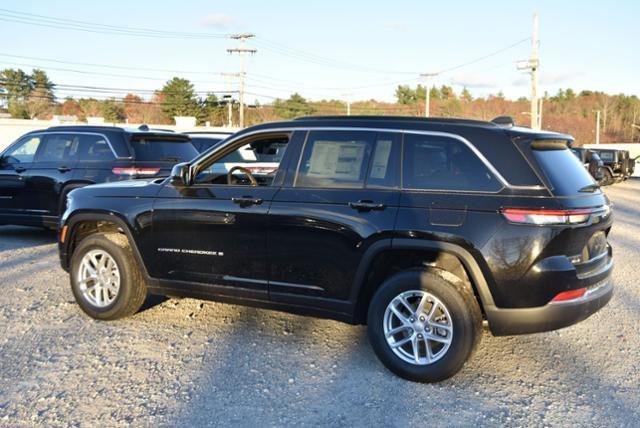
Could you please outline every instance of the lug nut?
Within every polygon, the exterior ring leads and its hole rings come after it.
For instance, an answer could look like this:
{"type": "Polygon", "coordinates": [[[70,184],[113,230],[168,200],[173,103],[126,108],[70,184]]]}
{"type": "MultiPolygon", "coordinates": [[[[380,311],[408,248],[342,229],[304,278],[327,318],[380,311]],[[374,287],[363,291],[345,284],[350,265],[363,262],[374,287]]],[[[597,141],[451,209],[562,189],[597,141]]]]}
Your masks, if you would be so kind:
{"type": "Polygon", "coordinates": [[[420,318],[420,321],[424,322],[425,320],[425,319],[422,315],[420,318]]]}

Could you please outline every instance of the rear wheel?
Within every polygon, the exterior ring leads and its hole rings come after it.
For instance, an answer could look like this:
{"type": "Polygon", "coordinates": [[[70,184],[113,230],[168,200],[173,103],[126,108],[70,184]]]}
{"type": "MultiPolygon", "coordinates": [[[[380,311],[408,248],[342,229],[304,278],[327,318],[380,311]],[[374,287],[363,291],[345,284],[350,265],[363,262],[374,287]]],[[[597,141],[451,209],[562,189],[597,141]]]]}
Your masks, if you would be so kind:
{"type": "Polygon", "coordinates": [[[459,371],[475,349],[481,337],[482,318],[480,310],[472,290],[467,286],[450,282],[432,272],[412,270],[398,273],[385,281],[373,297],[368,314],[368,333],[371,344],[378,357],[389,370],[406,379],[421,382],[436,382],[450,377],[459,371]]]}
{"type": "Polygon", "coordinates": [[[70,272],[71,286],[76,300],[83,311],[93,318],[104,320],[113,320],[131,315],[138,311],[146,297],[146,285],[126,236],[118,233],[95,234],[82,240],[73,254],[71,261],[70,272]]]}
{"type": "Polygon", "coordinates": [[[601,182],[604,186],[613,184],[614,181],[612,173],[609,170],[605,169],[603,174],[603,178],[601,182]]]}

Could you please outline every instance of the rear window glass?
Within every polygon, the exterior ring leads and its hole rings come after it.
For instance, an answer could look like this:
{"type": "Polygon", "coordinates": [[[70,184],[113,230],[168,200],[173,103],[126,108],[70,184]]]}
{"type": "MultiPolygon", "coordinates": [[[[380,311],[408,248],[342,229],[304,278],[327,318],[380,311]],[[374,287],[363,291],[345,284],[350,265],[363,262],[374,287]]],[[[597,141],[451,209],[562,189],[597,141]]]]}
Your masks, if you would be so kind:
{"type": "Polygon", "coordinates": [[[585,187],[595,184],[595,182],[583,165],[571,152],[568,148],[560,150],[533,150],[534,157],[546,175],[550,184],[553,188],[553,193],[558,196],[566,196],[578,194],[579,190],[585,187]]]}
{"type": "Polygon", "coordinates": [[[497,192],[503,187],[489,170],[487,166],[474,154],[470,148],[460,141],[451,138],[428,135],[415,135],[407,134],[405,137],[403,159],[403,187],[407,189],[435,190],[476,191],[497,192]]]}
{"type": "Polygon", "coordinates": [[[134,151],[135,161],[154,161],[171,162],[175,163],[189,161],[197,156],[198,152],[190,141],[152,140],[154,139],[141,139],[131,141],[131,145],[134,151]]]}
{"type": "Polygon", "coordinates": [[[599,152],[599,154],[600,157],[603,161],[608,162],[614,161],[614,153],[612,152],[608,152],[603,151],[599,152]]]}

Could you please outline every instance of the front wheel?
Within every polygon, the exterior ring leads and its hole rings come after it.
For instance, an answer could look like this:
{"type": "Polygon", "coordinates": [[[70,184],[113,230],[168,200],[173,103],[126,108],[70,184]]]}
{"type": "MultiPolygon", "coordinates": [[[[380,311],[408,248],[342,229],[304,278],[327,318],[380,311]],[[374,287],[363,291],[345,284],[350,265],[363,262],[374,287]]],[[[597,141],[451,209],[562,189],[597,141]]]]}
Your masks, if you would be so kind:
{"type": "Polygon", "coordinates": [[[472,290],[466,285],[453,283],[432,272],[417,270],[411,270],[398,273],[386,280],[375,294],[371,302],[368,314],[368,333],[371,344],[378,357],[389,370],[406,379],[419,382],[436,382],[449,378],[459,371],[475,349],[481,338],[482,319],[480,310],[472,290]]]}
{"type": "Polygon", "coordinates": [[[146,297],[146,285],[126,236],[118,233],[92,235],[82,240],[73,254],[70,266],[70,277],[72,290],[76,300],[83,311],[94,319],[113,320],[131,315],[138,311],[146,297]]]}

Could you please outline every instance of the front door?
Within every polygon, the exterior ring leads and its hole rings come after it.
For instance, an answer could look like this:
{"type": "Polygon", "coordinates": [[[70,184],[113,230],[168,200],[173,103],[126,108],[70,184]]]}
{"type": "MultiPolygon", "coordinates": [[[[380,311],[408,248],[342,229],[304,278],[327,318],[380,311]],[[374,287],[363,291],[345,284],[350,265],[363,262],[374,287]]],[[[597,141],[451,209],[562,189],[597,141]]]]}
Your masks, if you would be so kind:
{"type": "Polygon", "coordinates": [[[399,183],[398,170],[401,134],[357,131],[331,131],[309,131],[297,170],[292,178],[274,198],[269,216],[268,250],[270,269],[270,298],[275,301],[313,305],[313,298],[323,298],[323,305],[328,305],[326,298],[344,302],[348,300],[357,269],[367,249],[381,239],[390,238],[398,208],[399,193],[397,189],[399,183]]]}
{"type": "Polygon", "coordinates": [[[160,192],[154,205],[153,224],[153,248],[149,249],[154,256],[150,264],[153,276],[172,282],[172,287],[186,287],[192,290],[225,294],[232,294],[263,299],[268,299],[268,273],[266,261],[267,215],[272,200],[278,189],[274,182],[278,179],[278,169],[288,146],[289,135],[273,135],[255,140],[238,142],[221,154],[214,154],[206,167],[195,177],[195,183],[189,186],[175,186],[167,183],[160,192]],[[243,161],[236,164],[231,160],[239,158],[243,161]],[[259,166],[252,169],[251,162],[259,166]]]}
{"type": "Polygon", "coordinates": [[[10,218],[20,218],[27,217],[34,214],[34,210],[37,204],[31,187],[32,183],[29,178],[31,173],[35,157],[40,144],[40,135],[30,135],[23,138],[12,146],[4,153],[0,159],[0,217],[0,222],[5,221],[11,221],[10,218]]]}

